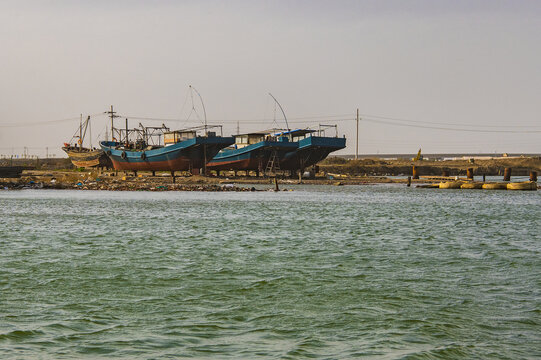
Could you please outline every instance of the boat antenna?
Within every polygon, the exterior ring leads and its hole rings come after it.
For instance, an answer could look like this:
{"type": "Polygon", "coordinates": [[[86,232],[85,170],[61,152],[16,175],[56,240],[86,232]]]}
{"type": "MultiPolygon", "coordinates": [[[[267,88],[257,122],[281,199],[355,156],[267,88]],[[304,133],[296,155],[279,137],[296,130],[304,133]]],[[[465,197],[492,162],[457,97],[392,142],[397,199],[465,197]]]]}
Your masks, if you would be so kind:
{"type": "Polygon", "coordinates": [[[288,123],[287,118],[284,111],[282,107],[275,97],[269,92],[269,94],[278,105],[284,117],[286,124],[287,130],[289,133],[290,129],[288,123]]]}
{"type": "Polygon", "coordinates": [[[202,106],[204,113],[204,122],[205,136],[207,136],[207,117],[205,108],[202,97],[195,87],[194,87],[191,85],[188,86],[195,91],[199,97],[202,104],[202,106]]]}

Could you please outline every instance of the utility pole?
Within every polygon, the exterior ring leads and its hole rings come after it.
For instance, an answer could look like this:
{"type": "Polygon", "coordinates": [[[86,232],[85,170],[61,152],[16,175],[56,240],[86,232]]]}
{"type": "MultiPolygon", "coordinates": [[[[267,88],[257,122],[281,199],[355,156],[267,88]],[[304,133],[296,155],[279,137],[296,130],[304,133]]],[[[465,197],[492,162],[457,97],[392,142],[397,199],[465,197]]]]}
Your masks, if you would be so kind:
{"type": "Polygon", "coordinates": [[[358,158],[358,154],[359,136],[359,109],[357,109],[356,118],[356,143],[355,160],[359,159],[358,158]]]}
{"type": "Polygon", "coordinates": [[[48,151],[48,147],[46,147],[46,158],[48,159],[49,158],[48,151]]]}

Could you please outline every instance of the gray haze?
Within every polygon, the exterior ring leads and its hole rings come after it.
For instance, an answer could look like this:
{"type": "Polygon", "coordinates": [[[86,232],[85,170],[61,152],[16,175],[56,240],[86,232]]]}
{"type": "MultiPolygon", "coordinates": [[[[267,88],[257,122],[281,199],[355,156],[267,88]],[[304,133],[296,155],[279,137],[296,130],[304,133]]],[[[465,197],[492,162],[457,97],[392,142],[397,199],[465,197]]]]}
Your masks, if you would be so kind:
{"type": "MultiPolygon", "coordinates": [[[[186,119],[192,106],[190,98],[185,102],[190,84],[199,90],[205,102],[209,123],[223,123],[225,134],[235,133],[239,119],[241,132],[272,127],[275,108],[268,93],[272,93],[281,103],[293,127],[317,127],[317,123],[337,123],[340,134],[346,134],[349,146],[340,153],[353,153],[355,149],[355,111],[357,107],[368,121],[361,121],[360,153],[415,153],[420,146],[426,152],[540,152],[541,123],[539,117],[541,106],[541,1],[249,1],[2,1],[0,5],[0,70],[0,154],[22,153],[22,146],[30,147],[30,153],[44,154],[45,150],[63,156],[60,146],[71,138],[79,121],[50,122],[106,111],[111,104],[124,116],[186,119]],[[501,131],[525,131],[521,133],[451,131],[447,128],[501,131]],[[391,124],[369,121],[375,116],[398,118],[391,124]],[[11,126],[27,123],[33,126],[11,126]]],[[[165,122],[174,128],[200,124],[193,113],[189,121],[165,122]]],[[[103,135],[106,122],[102,115],[94,123],[93,136],[103,135]]],[[[278,126],[284,126],[282,117],[277,113],[278,126]]],[[[196,102],[198,113],[202,115],[201,106],[196,102]]],[[[160,125],[154,121],[145,124],[160,125]]]]}

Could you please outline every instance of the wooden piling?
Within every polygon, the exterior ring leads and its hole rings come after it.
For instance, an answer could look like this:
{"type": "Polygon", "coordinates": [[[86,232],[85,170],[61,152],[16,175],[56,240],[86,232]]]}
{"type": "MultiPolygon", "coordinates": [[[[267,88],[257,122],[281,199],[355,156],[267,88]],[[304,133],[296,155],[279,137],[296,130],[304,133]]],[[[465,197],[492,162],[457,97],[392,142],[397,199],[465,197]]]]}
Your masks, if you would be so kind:
{"type": "Polygon", "coordinates": [[[531,171],[530,174],[530,181],[537,182],[537,172],[535,171],[531,171]]]}
{"type": "Polygon", "coordinates": [[[486,176],[487,175],[483,174],[483,182],[486,182],[486,176]]]}
{"type": "Polygon", "coordinates": [[[175,184],[176,180],[175,175],[175,171],[171,171],[172,181],[173,184],[175,184]]]}
{"type": "Polygon", "coordinates": [[[412,178],[415,179],[419,179],[419,174],[418,176],[417,168],[416,166],[412,166],[412,178]]]}
{"type": "Polygon", "coordinates": [[[442,176],[445,177],[449,177],[449,172],[447,170],[443,170],[442,172],[442,176]]]}
{"type": "Polygon", "coordinates": [[[512,169],[510,168],[505,168],[504,170],[504,174],[503,181],[510,181],[511,179],[511,175],[512,169]]]}
{"type": "Polygon", "coordinates": [[[155,172],[154,169],[152,172],[152,176],[155,177],[155,172]]]}
{"type": "Polygon", "coordinates": [[[467,179],[469,179],[473,180],[474,177],[473,172],[473,168],[468,168],[467,171],[467,179]]]}
{"type": "Polygon", "coordinates": [[[412,180],[411,176],[408,176],[407,181],[407,187],[410,187],[411,185],[411,180],[412,180]]]}
{"type": "Polygon", "coordinates": [[[277,178],[275,175],[274,180],[275,187],[274,191],[279,191],[279,187],[277,178]]]}

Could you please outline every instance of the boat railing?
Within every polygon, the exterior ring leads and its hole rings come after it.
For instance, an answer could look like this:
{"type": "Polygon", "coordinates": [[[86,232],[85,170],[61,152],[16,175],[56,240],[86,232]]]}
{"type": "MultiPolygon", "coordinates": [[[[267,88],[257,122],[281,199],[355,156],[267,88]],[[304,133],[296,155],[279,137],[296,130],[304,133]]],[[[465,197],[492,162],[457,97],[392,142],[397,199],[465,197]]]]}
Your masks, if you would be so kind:
{"type": "Polygon", "coordinates": [[[335,130],[335,135],[334,137],[338,138],[338,132],[336,123],[335,125],[319,124],[319,126],[317,132],[318,136],[321,137],[325,137],[325,131],[334,128],[335,130]]]}

